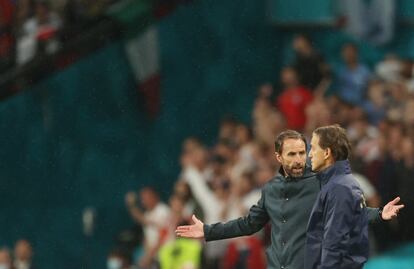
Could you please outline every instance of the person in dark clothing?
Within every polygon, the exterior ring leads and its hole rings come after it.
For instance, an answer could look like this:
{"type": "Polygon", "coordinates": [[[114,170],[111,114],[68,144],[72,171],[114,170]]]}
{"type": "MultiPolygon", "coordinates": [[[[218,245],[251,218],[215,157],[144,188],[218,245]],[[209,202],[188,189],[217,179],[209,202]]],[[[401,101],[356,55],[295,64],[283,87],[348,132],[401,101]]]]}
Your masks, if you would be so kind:
{"type": "MultiPolygon", "coordinates": [[[[304,269],[304,250],[306,235],[306,226],[314,203],[320,189],[320,185],[315,175],[306,164],[306,141],[303,135],[295,131],[289,130],[279,134],[275,143],[276,159],[282,164],[278,174],[263,187],[261,197],[257,204],[251,207],[248,215],[225,223],[218,223],[210,225],[204,224],[193,215],[193,225],[181,226],[177,227],[176,232],[177,236],[193,238],[203,238],[207,241],[217,240],[253,234],[263,228],[270,220],[271,226],[271,244],[267,250],[268,268],[281,268],[304,269]]],[[[385,206],[380,217],[379,209],[370,209],[369,213],[371,221],[376,221],[382,218],[388,220],[395,216],[396,208],[395,200],[385,206]]]]}
{"type": "Polygon", "coordinates": [[[402,141],[401,145],[401,149],[402,159],[397,163],[396,168],[396,183],[398,191],[404,200],[404,203],[408,206],[404,210],[399,219],[399,230],[401,238],[403,243],[412,242],[414,239],[414,230],[412,227],[414,220],[414,198],[412,192],[414,188],[414,142],[413,138],[406,136],[402,141]]]}
{"type": "Polygon", "coordinates": [[[325,76],[327,76],[328,71],[328,67],[321,54],[316,51],[312,44],[312,42],[309,37],[303,34],[299,34],[294,38],[293,43],[293,48],[295,52],[295,57],[293,65],[299,76],[300,81],[302,85],[313,90],[317,87],[325,76]]]}
{"type": "MultiPolygon", "coordinates": [[[[309,157],[311,161],[313,171],[318,172],[317,177],[320,181],[321,189],[317,197],[309,219],[305,250],[305,269],[322,269],[334,268],[353,269],[362,268],[368,257],[369,252],[368,231],[368,213],[363,193],[359,185],[351,174],[351,169],[348,159],[350,152],[350,143],[346,135],[346,131],[338,125],[319,127],[313,132],[309,157]]],[[[400,205],[396,207],[396,213],[404,206],[400,205]]]]}

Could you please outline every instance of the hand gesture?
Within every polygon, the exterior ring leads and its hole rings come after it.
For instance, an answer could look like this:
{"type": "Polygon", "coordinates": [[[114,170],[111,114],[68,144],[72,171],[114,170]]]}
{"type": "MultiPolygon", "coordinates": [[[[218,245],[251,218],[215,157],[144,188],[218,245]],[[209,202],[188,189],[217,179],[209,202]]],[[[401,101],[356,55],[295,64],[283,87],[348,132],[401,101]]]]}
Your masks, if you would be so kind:
{"type": "Polygon", "coordinates": [[[199,239],[204,238],[204,231],[203,226],[204,226],[203,222],[202,222],[193,215],[192,216],[193,224],[191,225],[179,226],[177,227],[175,232],[177,236],[189,238],[199,239]]]}
{"type": "Polygon", "coordinates": [[[404,208],[404,205],[398,205],[396,204],[400,201],[400,197],[398,197],[396,198],[385,205],[383,209],[382,214],[381,216],[383,220],[390,220],[397,217],[400,209],[404,208]]]}

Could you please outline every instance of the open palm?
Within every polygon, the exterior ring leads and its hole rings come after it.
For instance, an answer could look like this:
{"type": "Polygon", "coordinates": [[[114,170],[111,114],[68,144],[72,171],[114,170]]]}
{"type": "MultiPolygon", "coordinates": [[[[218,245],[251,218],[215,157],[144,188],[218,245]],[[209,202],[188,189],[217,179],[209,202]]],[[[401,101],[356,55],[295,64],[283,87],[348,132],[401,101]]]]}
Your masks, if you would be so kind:
{"type": "Polygon", "coordinates": [[[204,232],[203,228],[204,224],[200,220],[195,217],[195,215],[192,215],[193,224],[191,225],[178,226],[175,231],[176,235],[182,237],[199,239],[204,238],[204,232]]]}
{"type": "Polygon", "coordinates": [[[388,203],[384,206],[382,214],[382,218],[385,220],[390,220],[397,217],[400,209],[404,208],[404,207],[403,203],[402,205],[397,203],[400,201],[400,197],[398,197],[388,203]]]}

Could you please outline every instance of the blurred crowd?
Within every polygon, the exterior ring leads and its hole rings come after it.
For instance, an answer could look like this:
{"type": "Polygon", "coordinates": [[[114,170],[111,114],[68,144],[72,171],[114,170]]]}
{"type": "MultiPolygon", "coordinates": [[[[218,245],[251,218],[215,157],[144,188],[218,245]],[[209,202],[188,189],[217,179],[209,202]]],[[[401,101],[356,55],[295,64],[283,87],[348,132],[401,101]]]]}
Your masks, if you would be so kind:
{"type": "Polygon", "coordinates": [[[11,250],[5,246],[0,247],[0,268],[5,269],[36,269],[32,262],[33,254],[33,250],[30,242],[24,239],[21,239],[16,242],[13,250],[11,250]]]}
{"type": "Polygon", "coordinates": [[[117,0],[95,0],[93,1],[85,0],[0,0],[0,73],[16,65],[22,65],[31,61],[36,55],[51,54],[57,51],[64,42],[72,38],[82,31],[86,25],[89,26],[101,18],[106,8],[117,0]]]}
{"type": "Polygon", "coordinates": [[[161,201],[157,192],[149,187],[127,193],[125,200],[127,209],[134,221],[144,229],[142,243],[123,252],[128,261],[122,267],[111,267],[111,254],[108,260],[108,268],[251,268],[260,269],[266,266],[264,250],[269,242],[269,226],[256,235],[204,244],[200,241],[174,237],[174,230],[179,224],[192,223],[191,217],[193,213],[206,223],[226,221],[245,215],[251,206],[259,200],[261,187],[274,177],[279,168],[274,156],[274,141],[278,133],[286,129],[294,129],[302,132],[309,138],[316,127],[336,123],[346,128],[353,145],[352,162],[356,177],[365,193],[368,206],[379,207],[398,195],[406,205],[398,220],[371,227],[370,237],[373,254],[414,239],[414,234],[409,225],[414,219],[411,207],[414,199],[410,192],[414,189],[414,76],[414,61],[394,55],[389,55],[372,67],[361,62],[356,44],[344,44],[340,53],[342,61],[338,63],[328,63],[322,53],[315,48],[308,36],[300,34],[293,39],[292,46],[295,56],[291,64],[283,68],[280,74],[280,86],[265,84],[259,87],[252,114],[251,126],[230,117],[224,118],[219,125],[216,143],[209,147],[197,138],[189,137],[183,142],[180,160],[182,170],[167,205],[161,201]]]}

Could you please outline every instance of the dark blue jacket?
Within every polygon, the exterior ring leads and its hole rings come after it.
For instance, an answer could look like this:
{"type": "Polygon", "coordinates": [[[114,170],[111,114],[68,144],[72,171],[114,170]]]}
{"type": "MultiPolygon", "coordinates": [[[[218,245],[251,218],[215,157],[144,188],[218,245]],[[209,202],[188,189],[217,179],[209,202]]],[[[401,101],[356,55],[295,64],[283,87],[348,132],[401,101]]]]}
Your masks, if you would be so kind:
{"type": "Polygon", "coordinates": [[[305,269],[326,269],[330,268],[341,269],[356,269],[362,268],[368,257],[369,250],[368,239],[368,215],[363,194],[358,184],[352,176],[349,161],[339,161],[317,175],[321,184],[321,190],[317,198],[311,213],[307,229],[307,236],[305,248],[305,269]]]}

